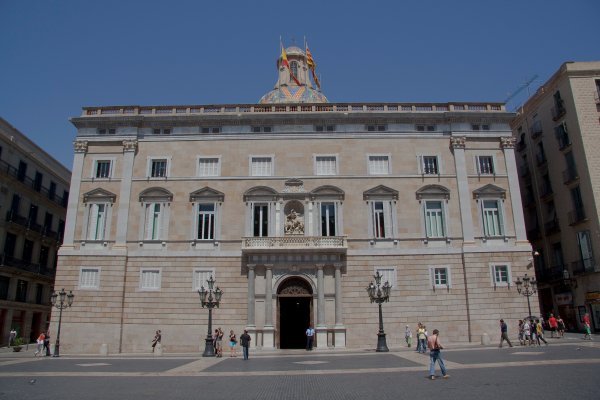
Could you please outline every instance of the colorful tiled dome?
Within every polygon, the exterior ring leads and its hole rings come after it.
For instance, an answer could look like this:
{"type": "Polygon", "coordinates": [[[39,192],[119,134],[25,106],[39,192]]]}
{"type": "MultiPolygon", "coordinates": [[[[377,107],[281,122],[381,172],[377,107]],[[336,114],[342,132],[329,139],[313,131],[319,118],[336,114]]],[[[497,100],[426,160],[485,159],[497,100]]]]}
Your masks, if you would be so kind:
{"type": "Polygon", "coordinates": [[[273,89],[262,97],[259,102],[261,104],[284,103],[327,103],[328,101],[326,97],[320,92],[308,86],[280,86],[280,87],[273,89]]]}

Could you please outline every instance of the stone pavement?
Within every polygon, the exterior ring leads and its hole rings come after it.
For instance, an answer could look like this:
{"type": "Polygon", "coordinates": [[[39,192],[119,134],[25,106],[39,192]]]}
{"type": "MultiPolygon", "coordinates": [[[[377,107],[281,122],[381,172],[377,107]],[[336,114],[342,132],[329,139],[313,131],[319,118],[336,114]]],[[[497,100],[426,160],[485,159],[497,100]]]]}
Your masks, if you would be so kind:
{"type": "Polygon", "coordinates": [[[385,353],[377,353],[372,350],[349,349],[341,351],[262,351],[251,349],[249,361],[240,358],[203,358],[198,355],[181,354],[156,357],[149,355],[71,356],[34,358],[32,349],[26,353],[0,353],[0,399],[45,399],[58,396],[62,400],[88,398],[136,399],[173,398],[248,399],[313,399],[328,398],[346,400],[375,398],[379,400],[406,397],[432,398],[443,394],[443,398],[478,398],[494,399],[543,397],[566,398],[596,398],[600,390],[600,343],[572,337],[567,339],[549,339],[550,345],[503,348],[475,345],[452,345],[442,353],[451,378],[432,382],[428,378],[429,356],[416,353],[413,349],[401,348],[385,353]]]}

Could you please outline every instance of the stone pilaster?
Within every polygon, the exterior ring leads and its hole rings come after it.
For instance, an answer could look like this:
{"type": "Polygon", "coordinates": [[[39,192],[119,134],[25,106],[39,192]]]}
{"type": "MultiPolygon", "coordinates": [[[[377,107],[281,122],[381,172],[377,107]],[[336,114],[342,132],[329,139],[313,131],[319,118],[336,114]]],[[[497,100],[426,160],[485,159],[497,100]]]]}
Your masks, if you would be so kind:
{"type": "Polygon", "coordinates": [[[514,137],[501,137],[501,146],[503,150],[510,192],[510,196],[514,227],[517,242],[527,242],[524,218],[522,206],[518,175],[514,151],[516,140],[514,137]]]}
{"type": "Polygon", "coordinates": [[[465,244],[474,243],[474,231],[473,220],[471,212],[471,200],[469,194],[468,176],[467,175],[465,151],[466,143],[466,137],[450,137],[450,145],[454,154],[455,167],[461,216],[462,233],[465,244]]]}
{"type": "Polygon", "coordinates": [[[248,293],[247,298],[248,302],[247,315],[247,328],[255,328],[255,264],[247,264],[248,270],[248,293]]]}
{"type": "Polygon", "coordinates": [[[273,307],[272,309],[273,301],[273,265],[267,264],[265,267],[265,323],[263,333],[263,347],[269,349],[274,348],[275,344],[275,333],[273,323],[273,307]]]}
{"type": "Polygon", "coordinates": [[[74,159],[69,196],[63,241],[61,248],[72,248],[74,241],[78,202],[79,204],[81,182],[83,170],[84,159],[88,149],[88,142],[84,140],[76,140],[73,142],[74,150],[74,159]]]}
{"type": "Polygon", "coordinates": [[[126,247],[127,232],[128,228],[129,208],[131,192],[131,187],[135,154],[137,150],[137,140],[123,140],[123,174],[121,184],[118,208],[117,227],[115,246],[118,247],[126,247]]]}

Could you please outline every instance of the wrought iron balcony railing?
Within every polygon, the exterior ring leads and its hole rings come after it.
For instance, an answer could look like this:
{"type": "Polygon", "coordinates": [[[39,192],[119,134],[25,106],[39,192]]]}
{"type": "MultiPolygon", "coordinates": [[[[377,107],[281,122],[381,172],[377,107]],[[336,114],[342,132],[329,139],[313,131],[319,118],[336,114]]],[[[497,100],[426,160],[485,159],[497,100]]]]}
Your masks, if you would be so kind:
{"type": "Polygon", "coordinates": [[[587,259],[582,259],[575,261],[571,263],[571,268],[574,275],[578,275],[595,271],[596,267],[596,261],[592,258],[585,258],[587,259]]]}
{"type": "Polygon", "coordinates": [[[242,240],[242,250],[277,249],[347,249],[347,244],[346,237],[340,236],[285,236],[283,237],[244,237],[242,240]]]}
{"type": "Polygon", "coordinates": [[[55,273],[55,269],[50,269],[39,264],[29,262],[19,259],[15,257],[9,256],[3,253],[4,254],[0,254],[0,266],[10,267],[19,269],[25,271],[38,274],[49,277],[53,277],[55,273]]]}

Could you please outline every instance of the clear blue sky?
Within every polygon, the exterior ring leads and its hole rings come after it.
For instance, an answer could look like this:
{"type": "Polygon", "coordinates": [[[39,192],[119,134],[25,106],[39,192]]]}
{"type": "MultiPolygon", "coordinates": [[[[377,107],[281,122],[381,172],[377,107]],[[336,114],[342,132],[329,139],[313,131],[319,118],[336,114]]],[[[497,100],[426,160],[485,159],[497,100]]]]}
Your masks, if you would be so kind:
{"type": "MultiPolygon", "coordinates": [[[[565,61],[600,61],[600,0],[402,1],[298,1],[96,0],[0,0],[0,115],[69,168],[72,164],[72,142],[76,132],[67,118],[80,115],[82,105],[147,105],[256,103],[276,82],[275,61],[279,54],[279,36],[288,47],[294,39],[300,46],[306,36],[322,79],[324,94],[333,102],[407,102],[502,101],[533,75],[540,75],[532,90],[542,83],[565,61]]],[[[527,97],[524,90],[514,101],[520,103],[527,97]]]]}

